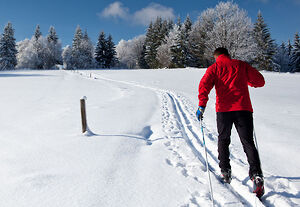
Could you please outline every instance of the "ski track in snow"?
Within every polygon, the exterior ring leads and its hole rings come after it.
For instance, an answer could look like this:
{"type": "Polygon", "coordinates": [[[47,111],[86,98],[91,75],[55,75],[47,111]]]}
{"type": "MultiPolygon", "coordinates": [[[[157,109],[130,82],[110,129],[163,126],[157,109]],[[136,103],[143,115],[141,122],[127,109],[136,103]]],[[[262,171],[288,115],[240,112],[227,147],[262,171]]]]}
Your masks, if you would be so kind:
{"type": "MultiPolygon", "coordinates": [[[[208,184],[204,150],[200,127],[195,117],[193,105],[183,96],[174,92],[149,86],[145,86],[135,82],[124,81],[107,78],[95,73],[79,71],[74,71],[83,77],[97,80],[101,80],[120,83],[133,86],[153,90],[161,98],[161,102],[162,127],[165,134],[165,139],[164,146],[171,152],[169,157],[165,159],[166,163],[176,169],[185,177],[193,180],[200,185],[198,190],[189,192],[189,196],[181,207],[202,206],[210,206],[210,194],[208,184]],[[183,147],[183,140],[187,144],[183,147]]],[[[252,184],[248,176],[248,166],[247,161],[240,159],[233,149],[230,158],[233,171],[232,174],[233,178],[230,185],[223,184],[218,180],[219,172],[218,161],[216,153],[217,151],[217,133],[206,127],[204,122],[204,134],[206,141],[207,152],[212,181],[215,206],[299,206],[290,199],[292,198],[299,198],[299,193],[295,186],[287,178],[275,176],[268,172],[264,171],[265,179],[265,194],[261,201],[251,192],[252,184]]]]}

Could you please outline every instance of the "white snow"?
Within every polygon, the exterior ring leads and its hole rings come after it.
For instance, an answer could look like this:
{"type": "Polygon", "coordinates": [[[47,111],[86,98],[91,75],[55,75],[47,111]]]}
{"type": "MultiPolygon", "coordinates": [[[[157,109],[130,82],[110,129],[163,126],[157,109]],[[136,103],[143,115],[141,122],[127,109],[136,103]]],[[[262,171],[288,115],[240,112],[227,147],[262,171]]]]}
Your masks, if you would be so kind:
{"type": "MultiPolygon", "coordinates": [[[[186,206],[211,206],[200,126],[194,115],[198,103],[197,98],[198,83],[206,70],[188,69],[172,70],[88,70],[74,72],[66,71],[32,71],[0,72],[1,99],[0,134],[0,206],[11,207],[42,207],[70,206],[74,207],[115,206],[163,207],[186,206]],[[86,95],[87,116],[89,131],[81,135],[80,99],[86,95]]],[[[252,185],[248,178],[248,165],[237,134],[233,129],[231,149],[231,161],[233,173],[233,180],[231,186],[224,186],[217,179],[219,173],[217,156],[217,137],[214,105],[215,99],[213,90],[204,117],[204,129],[216,206],[300,206],[300,163],[297,158],[300,148],[299,134],[300,112],[300,95],[297,89],[300,83],[300,75],[264,73],[266,84],[265,88],[250,89],[252,101],[254,107],[255,127],[266,184],[266,193],[261,202],[250,192],[252,185]]]]}

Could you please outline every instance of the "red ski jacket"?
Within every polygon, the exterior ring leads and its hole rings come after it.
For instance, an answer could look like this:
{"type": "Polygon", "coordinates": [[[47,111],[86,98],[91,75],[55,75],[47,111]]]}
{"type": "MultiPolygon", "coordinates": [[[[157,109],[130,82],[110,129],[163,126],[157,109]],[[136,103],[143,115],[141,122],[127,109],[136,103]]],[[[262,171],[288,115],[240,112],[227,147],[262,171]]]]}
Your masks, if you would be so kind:
{"type": "Polygon", "coordinates": [[[265,83],[264,78],[260,72],[251,66],[247,63],[239,60],[232,59],[225,55],[219,55],[214,64],[209,67],[204,75],[201,80],[199,86],[199,93],[198,97],[199,101],[199,106],[205,107],[207,103],[208,99],[208,95],[213,87],[215,86],[216,94],[216,111],[219,112],[240,111],[244,110],[253,112],[248,87],[248,85],[252,87],[263,87],[265,83]]]}

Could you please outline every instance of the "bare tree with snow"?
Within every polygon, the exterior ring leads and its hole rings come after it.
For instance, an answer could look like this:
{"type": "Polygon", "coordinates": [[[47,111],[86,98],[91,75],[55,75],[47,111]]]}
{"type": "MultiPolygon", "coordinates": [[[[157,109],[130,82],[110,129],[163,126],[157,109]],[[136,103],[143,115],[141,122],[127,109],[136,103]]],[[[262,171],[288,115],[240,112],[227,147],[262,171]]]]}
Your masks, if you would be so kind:
{"type": "Polygon", "coordinates": [[[123,40],[120,41],[116,47],[117,57],[118,58],[120,67],[124,67],[132,69],[138,68],[142,68],[141,67],[139,64],[139,60],[141,55],[142,55],[144,42],[145,42],[145,37],[146,36],[143,35],[139,36],[127,41],[123,40]]]}
{"type": "Polygon", "coordinates": [[[72,61],[71,63],[72,57],[72,49],[70,45],[67,45],[67,46],[63,48],[62,56],[63,62],[63,68],[68,70],[72,69],[72,61]]]}
{"type": "Polygon", "coordinates": [[[210,8],[204,11],[199,18],[196,24],[199,28],[198,30],[202,31],[202,36],[201,37],[204,44],[204,55],[207,60],[212,60],[212,54],[215,49],[219,47],[224,47],[228,49],[231,53],[232,58],[240,59],[245,61],[249,61],[253,59],[255,54],[256,45],[253,38],[252,33],[252,24],[250,19],[247,15],[246,11],[240,9],[238,5],[232,2],[221,2],[214,8],[210,8]]]}

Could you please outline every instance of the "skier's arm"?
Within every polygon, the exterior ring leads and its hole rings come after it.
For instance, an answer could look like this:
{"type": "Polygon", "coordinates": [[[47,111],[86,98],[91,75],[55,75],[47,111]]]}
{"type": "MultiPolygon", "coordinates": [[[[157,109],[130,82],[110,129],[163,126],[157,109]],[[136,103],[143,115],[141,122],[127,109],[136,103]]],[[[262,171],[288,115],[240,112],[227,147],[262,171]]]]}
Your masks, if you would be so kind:
{"type": "Polygon", "coordinates": [[[212,88],[214,87],[215,83],[215,75],[213,71],[213,70],[215,67],[215,65],[214,65],[210,67],[209,67],[204,75],[201,80],[199,86],[199,93],[198,97],[199,101],[199,106],[206,107],[207,102],[208,100],[208,96],[212,88]]]}
{"type": "Polygon", "coordinates": [[[246,63],[247,72],[248,84],[249,86],[254,87],[263,87],[265,85],[265,81],[263,76],[259,71],[248,64],[246,63]]]}

